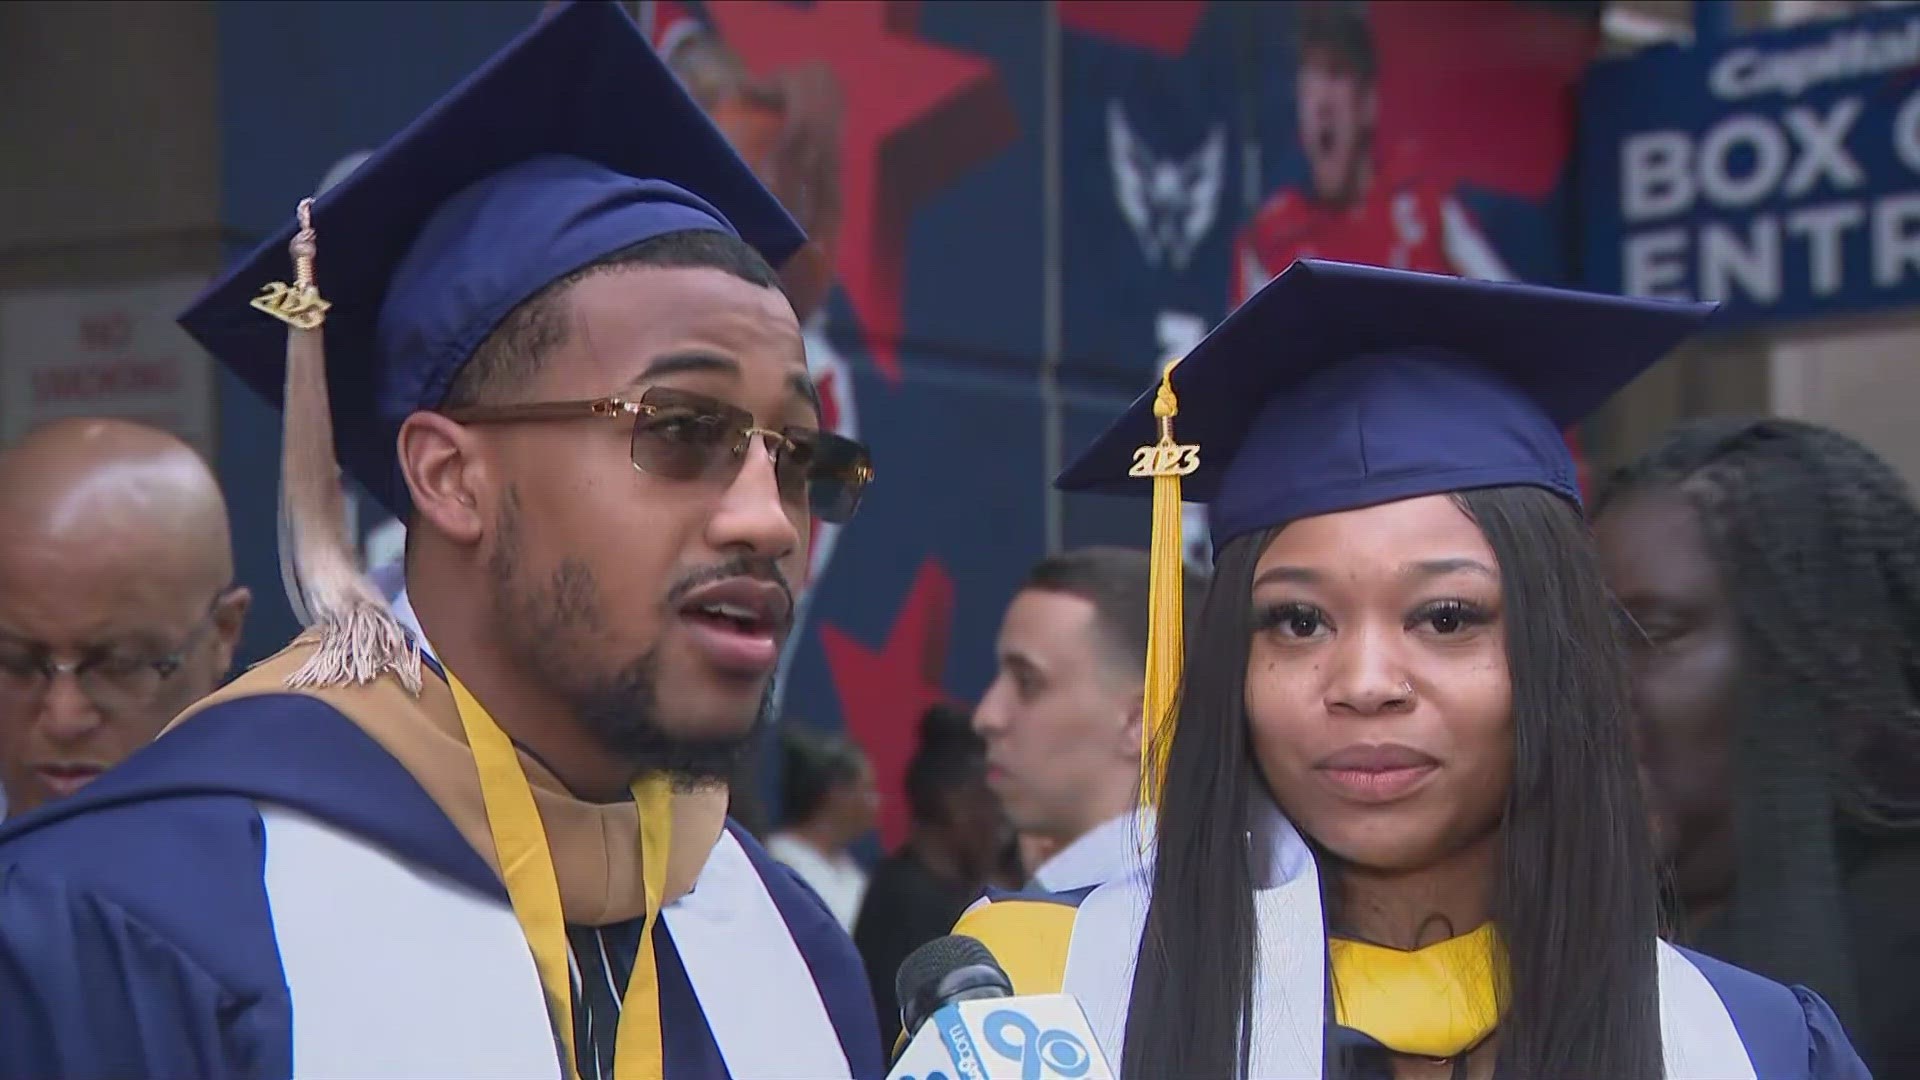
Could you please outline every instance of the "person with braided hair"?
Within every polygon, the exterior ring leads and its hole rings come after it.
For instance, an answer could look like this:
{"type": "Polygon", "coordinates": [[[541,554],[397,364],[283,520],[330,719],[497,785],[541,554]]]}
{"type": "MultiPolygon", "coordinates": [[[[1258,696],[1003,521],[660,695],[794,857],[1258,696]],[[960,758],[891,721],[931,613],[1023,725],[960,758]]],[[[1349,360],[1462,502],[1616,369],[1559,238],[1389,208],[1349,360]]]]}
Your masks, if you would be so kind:
{"type": "Polygon", "coordinates": [[[1862,1055],[1878,1076],[1920,1076],[1920,999],[1908,982],[1920,954],[1920,922],[1909,899],[1920,890],[1920,508],[1895,470],[1857,441],[1827,428],[1782,418],[1720,419],[1685,423],[1609,478],[1594,525],[1608,579],[1633,623],[1635,690],[1645,768],[1680,932],[1703,952],[1821,993],[1855,1035],[1862,1055]]]}

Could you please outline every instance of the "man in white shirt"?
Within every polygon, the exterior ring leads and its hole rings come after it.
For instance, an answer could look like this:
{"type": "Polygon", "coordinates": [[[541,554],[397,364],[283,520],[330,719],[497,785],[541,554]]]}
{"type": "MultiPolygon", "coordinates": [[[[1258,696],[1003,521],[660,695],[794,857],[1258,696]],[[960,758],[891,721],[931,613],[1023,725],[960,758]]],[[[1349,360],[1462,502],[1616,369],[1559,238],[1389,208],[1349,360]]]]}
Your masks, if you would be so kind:
{"type": "MultiPolygon", "coordinates": [[[[1049,557],[1033,569],[1005,613],[997,644],[998,674],[974,713],[974,726],[988,745],[989,781],[1021,835],[1054,853],[1033,871],[1032,885],[1050,892],[1093,887],[1122,871],[1142,852],[1152,819],[1136,812],[1141,757],[1143,676],[1148,623],[1149,561],[1144,550],[1090,546],[1049,557]]],[[[1189,572],[1185,606],[1190,622],[1200,603],[1205,580],[1189,572]]]]}

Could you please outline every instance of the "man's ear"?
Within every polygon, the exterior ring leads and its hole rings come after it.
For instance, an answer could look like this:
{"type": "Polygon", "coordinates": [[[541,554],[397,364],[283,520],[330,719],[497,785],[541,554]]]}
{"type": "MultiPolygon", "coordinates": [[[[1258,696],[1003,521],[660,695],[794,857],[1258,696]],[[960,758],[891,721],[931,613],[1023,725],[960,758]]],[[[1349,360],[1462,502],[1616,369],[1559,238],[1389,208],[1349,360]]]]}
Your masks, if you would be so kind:
{"type": "Polygon", "coordinates": [[[486,459],[476,433],[441,414],[421,411],[412,414],[402,423],[397,439],[398,459],[416,511],[437,532],[458,544],[475,544],[482,538],[486,522],[482,509],[492,489],[486,459]]]}
{"type": "Polygon", "coordinates": [[[251,601],[251,592],[246,586],[236,586],[224,595],[215,605],[212,616],[216,654],[214,679],[222,679],[231,668],[232,660],[241,636],[251,601]]]}

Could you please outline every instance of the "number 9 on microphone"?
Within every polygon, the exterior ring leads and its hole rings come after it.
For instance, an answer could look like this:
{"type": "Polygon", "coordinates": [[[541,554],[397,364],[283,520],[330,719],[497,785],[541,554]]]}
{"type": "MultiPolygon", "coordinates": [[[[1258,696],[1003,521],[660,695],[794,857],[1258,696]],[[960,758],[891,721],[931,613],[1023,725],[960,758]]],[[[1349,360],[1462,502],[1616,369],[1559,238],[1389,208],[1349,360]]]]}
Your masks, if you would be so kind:
{"type": "Polygon", "coordinates": [[[939,1008],[916,1033],[889,1075],[890,1080],[1113,1080],[1114,1076],[1077,1002],[1070,995],[1056,994],[964,1001],[939,1008]]]}

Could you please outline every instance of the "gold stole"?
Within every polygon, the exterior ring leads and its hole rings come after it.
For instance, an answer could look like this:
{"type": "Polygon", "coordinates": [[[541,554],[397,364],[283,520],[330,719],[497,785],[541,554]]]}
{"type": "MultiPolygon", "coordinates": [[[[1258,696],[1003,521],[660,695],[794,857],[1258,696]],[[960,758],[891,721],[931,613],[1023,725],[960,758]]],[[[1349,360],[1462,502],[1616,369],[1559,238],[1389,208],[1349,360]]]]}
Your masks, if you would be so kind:
{"type": "MultiPolygon", "coordinates": [[[[537,968],[565,1048],[567,1077],[578,1078],[565,921],[555,865],[532,790],[510,739],[450,670],[448,678],[478,771],[486,815],[513,910],[533,951],[537,968]]],[[[635,781],[632,792],[640,824],[640,857],[647,903],[637,953],[623,998],[614,1059],[616,1080],[660,1080],[664,1073],[658,982],[652,933],[664,897],[667,856],[671,833],[672,789],[664,777],[635,781]]]]}
{"type": "MultiPolygon", "coordinates": [[[[622,1008],[628,1016],[615,1041],[618,1080],[660,1077],[657,986],[650,929],[658,910],[692,888],[724,826],[728,797],[725,787],[678,791],[668,797],[662,784],[637,784],[634,805],[603,806],[574,799],[532,759],[480,754],[480,744],[491,741],[497,752],[504,735],[482,709],[468,717],[447,682],[427,677],[417,695],[403,688],[397,679],[382,678],[366,685],[304,689],[299,693],[325,702],[370,736],[411,773],[474,849],[499,873],[539,964],[543,987],[559,1013],[554,1019],[569,1050],[567,1076],[578,1068],[571,1054],[571,979],[566,976],[564,926],[570,923],[601,926],[644,917],[641,948],[622,1008]],[[559,937],[533,929],[530,913],[554,925],[550,908],[543,915],[534,895],[555,896],[560,904],[559,937]],[[537,844],[509,840],[500,830],[507,820],[538,825],[537,844]],[[494,802],[520,804],[521,811],[496,819],[494,802]],[[543,957],[558,956],[560,981],[554,982],[543,957]],[[637,873],[625,852],[639,857],[637,873]]],[[[263,694],[286,694],[286,678],[313,655],[313,640],[303,637],[182,712],[165,729],[171,731],[213,705],[263,694]]]]}
{"type": "Polygon", "coordinates": [[[1499,1019],[1494,977],[1501,960],[1498,934],[1489,922],[1471,933],[1410,951],[1337,937],[1329,937],[1337,1023],[1373,1038],[1393,1052],[1430,1058],[1452,1058],[1474,1048],[1494,1031],[1499,1019]]]}

